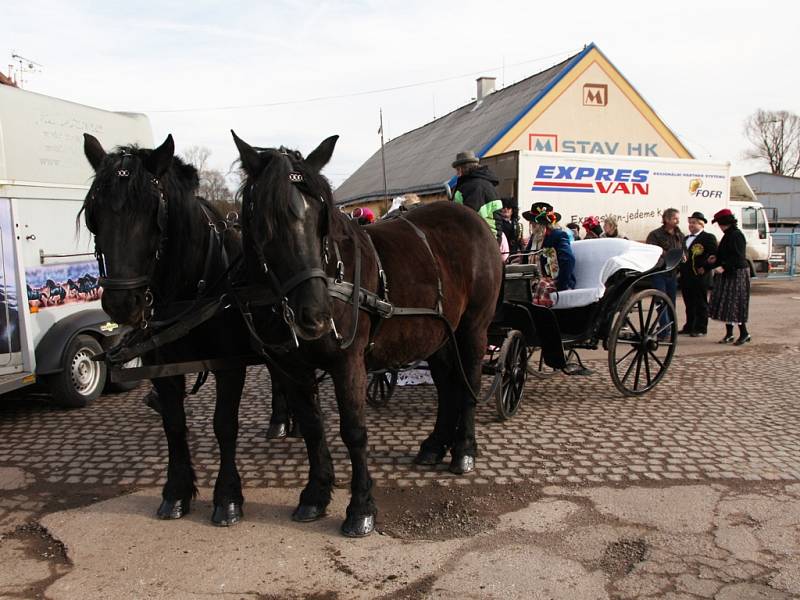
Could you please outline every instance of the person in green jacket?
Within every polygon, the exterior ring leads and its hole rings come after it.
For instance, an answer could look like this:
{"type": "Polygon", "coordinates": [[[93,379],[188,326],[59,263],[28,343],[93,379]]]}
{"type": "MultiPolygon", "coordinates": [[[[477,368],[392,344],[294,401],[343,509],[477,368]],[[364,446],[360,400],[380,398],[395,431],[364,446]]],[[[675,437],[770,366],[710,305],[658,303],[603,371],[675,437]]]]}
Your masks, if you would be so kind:
{"type": "Polygon", "coordinates": [[[501,229],[498,225],[499,214],[494,213],[502,208],[502,202],[499,198],[496,189],[500,179],[486,166],[480,166],[479,160],[472,151],[458,152],[452,166],[456,171],[458,178],[454,190],[454,201],[474,209],[484,219],[494,235],[499,238],[501,229]]]}

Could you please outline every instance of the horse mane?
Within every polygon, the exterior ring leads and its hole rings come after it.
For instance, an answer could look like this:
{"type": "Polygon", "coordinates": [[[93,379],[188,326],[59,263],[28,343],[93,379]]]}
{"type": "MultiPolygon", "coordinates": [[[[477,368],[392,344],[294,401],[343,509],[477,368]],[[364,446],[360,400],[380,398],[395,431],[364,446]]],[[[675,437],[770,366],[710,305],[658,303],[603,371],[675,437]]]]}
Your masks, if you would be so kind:
{"type": "Polygon", "coordinates": [[[264,164],[264,168],[258,176],[246,175],[237,194],[237,199],[241,200],[243,215],[242,223],[244,229],[248,229],[253,239],[273,239],[280,243],[290,243],[290,237],[284,234],[288,231],[290,221],[290,202],[292,187],[296,186],[306,195],[323,201],[326,213],[323,234],[328,234],[340,239],[343,231],[343,220],[337,219],[339,211],[334,202],[332,189],[326,177],[315,171],[308,168],[301,153],[281,146],[280,148],[255,148],[264,164]],[[299,184],[292,183],[289,178],[290,171],[302,174],[303,182],[299,184]],[[255,214],[264,215],[262,219],[253,219],[255,214]]]}
{"type": "MultiPolygon", "coordinates": [[[[150,219],[155,223],[159,202],[159,190],[154,181],[155,176],[146,169],[144,162],[153,151],[133,145],[115,147],[96,171],[95,176],[78,217],[78,225],[82,213],[90,230],[102,211],[112,211],[122,216],[123,223],[134,223],[141,219],[150,219]],[[117,171],[123,167],[123,162],[129,176],[120,178],[117,171]],[[124,159],[125,154],[133,156],[134,160],[124,159]]],[[[223,220],[220,211],[208,201],[195,196],[199,183],[198,170],[175,155],[170,166],[158,179],[160,187],[167,201],[168,211],[168,229],[167,248],[162,260],[166,262],[165,272],[173,274],[164,279],[170,290],[163,290],[169,295],[174,294],[182,283],[176,274],[185,272],[184,265],[193,258],[201,260],[200,254],[204,250],[197,247],[196,219],[190,218],[201,204],[216,219],[223,220]]]]}

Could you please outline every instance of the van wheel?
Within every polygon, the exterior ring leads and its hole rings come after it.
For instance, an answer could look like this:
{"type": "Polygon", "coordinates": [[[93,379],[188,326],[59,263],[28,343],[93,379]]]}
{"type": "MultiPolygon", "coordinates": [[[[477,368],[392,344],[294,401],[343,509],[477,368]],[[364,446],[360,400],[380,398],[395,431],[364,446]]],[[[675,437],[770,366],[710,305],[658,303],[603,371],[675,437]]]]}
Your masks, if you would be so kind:
{"type": "Polygon", "coordinates": [[[46,382],[56,403],[67,408],[82,408],[101,395],[107,378],[107,371],[105,363],[93,361],[92,357],[103,352],[100,342],[88,335],[78,335],[71,341],[64,355],[63,370],[59,373],[47,377],[46,382]]]}

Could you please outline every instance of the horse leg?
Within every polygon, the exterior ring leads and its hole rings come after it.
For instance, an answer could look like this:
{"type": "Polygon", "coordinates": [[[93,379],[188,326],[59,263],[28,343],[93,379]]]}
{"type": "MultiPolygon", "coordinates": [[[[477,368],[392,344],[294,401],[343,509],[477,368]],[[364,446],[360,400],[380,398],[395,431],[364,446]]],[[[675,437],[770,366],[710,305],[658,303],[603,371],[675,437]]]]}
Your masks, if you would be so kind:
{"type": "Polygon", "coordinates": [[[458,417],[455,432],[455,442],[451,450],[451,461],[449,469],[454,474],[464,474],[474,470],[477,453],[477,442],[475,438],[475,410],[477,401],[472,392],[479,393],[482,373],[482,360],[486,349],[487,337],[486,329],[473,327],[463,324],[456,333],[456,339],[463,368],[463,375],[454,355],[453,367],[458,383],[458,394],[453,398],[458,404],[458,417]]]}
{"type": "Polygon", "coordinates": [[[214,507],[211,519],[214,524],[220,526],[230,526],[239,522],[243,516],[242,508],[243,500],[241,481],[235,462],[238,431],[238,418],[239,406],[246,373],[244,368],[215,372],[216,386],[216,403],[214,417],[214,429],[220,450],[220,468],[213,495],[214,507]]]}
{"type": "Polygon", "coordinates": [[[281,439],[287,436],[289,428],[289,415],[287,393],[282,381],[270,371],[272,384],[271,412],[270,423],[265,434],[267,439],[281,439]]]}
{"type": "Polygon", "coordinates": [[[352,352],[338,369],[332,372],[340,418],[340,434],[349,452],[352,467],[351,500],[347,508],[347,516],[341,527],[342,534],[349,537],[364,537],[373,531],[377,510],[371,493],[373,482],[368,472],[367,459],[367,433],[365,419],[365,408],[367,381],[366,371],[362,353],[352,352]]]}
{"type": "Polygon", "coordinates": [[[162,501],[157,512],[158,519],[179,519],[190,512],[192,498],[198,493],[195,484],[196,478],[192,465],[187,439],[187,431],[184,407],[185,384],[183,375],[174,377],[154,379],[153,383],[159,395],[162,409],[162,420],[168,446],[169,456],[166,481],[162,490],[162,501]]]}
{"type": "Polygon", "coordinates": [[[433,431],[422,443],[414,462],[420,465],[435,465],[442,461],[449,448],[453,445],[458,412],[455,400],[459,391],[453,378],[454,374],[450,347],[448,343],[436,353],[427,359],[436,388],[438,405],[436,422],[433,431]]]}
{"type": "Polygon", "coordinates": [[[324,516],[331,499],[334,482],[334,472],[332,459],[325,438],[324,425],[318,397],[315,388],[298,386],[291,384],[288,387],[291,392],[296,419],[302,423],[302,432],[306,446],[309,463],[309,481],[301,493],[299,503],[292,516],[293,520],[300,522],[314,521],[324,516]]]}

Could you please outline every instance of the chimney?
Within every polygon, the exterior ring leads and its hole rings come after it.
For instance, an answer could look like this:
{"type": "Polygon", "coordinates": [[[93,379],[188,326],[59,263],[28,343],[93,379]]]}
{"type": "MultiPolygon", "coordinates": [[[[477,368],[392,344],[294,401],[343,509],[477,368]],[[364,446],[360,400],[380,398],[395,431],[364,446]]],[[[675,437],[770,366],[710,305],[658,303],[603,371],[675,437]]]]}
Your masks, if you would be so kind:
{"type": "Polygon", "coordinates": [[[495,91],[495,85],[496,77],[481,77],[476,80],[477,82],[477,95],[476,99],[480,102],[484,98],[495,91]]]}

